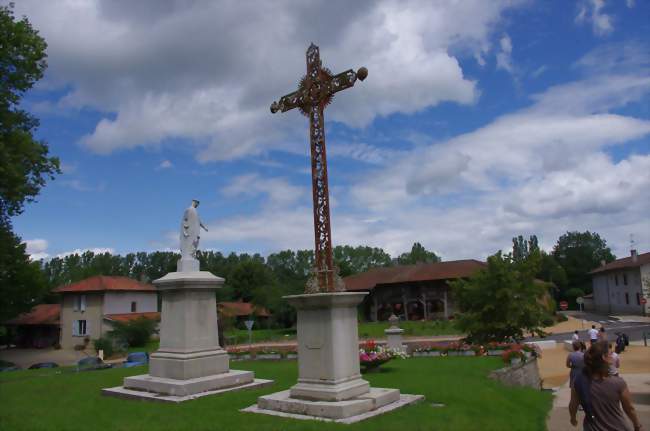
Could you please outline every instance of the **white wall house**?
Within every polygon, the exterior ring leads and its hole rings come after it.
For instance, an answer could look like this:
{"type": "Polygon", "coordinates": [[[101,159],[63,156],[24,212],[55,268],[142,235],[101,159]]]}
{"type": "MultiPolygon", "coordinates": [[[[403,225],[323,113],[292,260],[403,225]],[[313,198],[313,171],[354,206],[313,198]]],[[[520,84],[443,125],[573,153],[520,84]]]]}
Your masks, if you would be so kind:
{"type": "Polygon", "coordinates": [[[650,253],[639,254],[633,249],[630,256],[602,265],[590,273],[592,278],[594,307],[596,311],[611,314],[650,315],[650,305],[643,301],[650,299],[650,253]]]}
{"type": "Polygon", "coordinates": [[[96,276],[68,285],[60,287],[54,290],[62,295],[60,322],[60,346],[65,349],[72,349],[79,345],[88,344],[88,340],[100,338],[112,329],[112,321],[126,321],[141,317],[159,319],[159,314],[157,310],[157,292],[154,286],[125,277],[96,276]]]}

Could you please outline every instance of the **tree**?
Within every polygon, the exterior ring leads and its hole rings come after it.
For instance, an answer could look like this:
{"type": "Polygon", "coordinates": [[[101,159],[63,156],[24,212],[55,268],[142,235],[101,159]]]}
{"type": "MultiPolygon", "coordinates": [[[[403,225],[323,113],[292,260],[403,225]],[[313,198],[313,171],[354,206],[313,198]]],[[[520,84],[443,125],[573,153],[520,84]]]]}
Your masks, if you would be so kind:
{"type": "Polygon", "coordinates": [[[468,339],[473,342],[482,343],[492,341],[521,340],[527,332],[542,336],[544,323],[550,316],[543,302],[546,286],[535,281],[535,274],[539,271],[540,259],[539,253],[533,253],[525,260],[515,260],[510,254],[503,256],[500,250],[496,255],[488,257],[486,269],[480,271],[468,279],[460,279],[451,283],[454,294],[461,312],[457,320],[459,328],[468,334],[468,339]]]}
{"type": "Polygon", "coordinates": [[[38,303],[46,291],[46,279],[41,271],[39,262],[31,262],[25,251],[25,245],[9,228],[6,223],[0,222],[0,322],[10,319],[23,312],[29,311],[32,307],[38,303]]]}
{"type": "Polygon", "coordinates": [[[522,237],[524,236],[520,235],[512,239],[513,243],[513,250],[512,255],[515,260],[522,260],[527,259],[530,254],[534,252],[539,250],[538,241],[536,235],[531,235],[527,241],[522,237]]]}
{"type": "Polygon", "coordinates": [[[440,262],[442,260],[433,252],[428,250],[422,246],[419,242],[415,242],[412,247],[411,251],[404,253],[398,257],[398,263],[402,265],[407,265],[411,264],[424,263],[440,262]]]}
{"type": "Polygon", "coordinates": [[[341,277],[345,277],[351,275],[366,271],[372,267],[391,266],[391,257],[383,249],[366,246],[351,247],[352,246],[336,246],[333,250],[333,258],[335,263],[339,268],[341,277]]]}
{"type": "MultiPolygon", "coordinates": [[[[565,269],[567,280],[567,288],[578,288],[587,293],[592,293],[592,284],[589,272],[597,268],[601,263],[601,261],[610,262],[616,259],[605,242],[597,233],[592,233],[588,231],[582,233],[575,231],[573,232],[568,232],[560,237],[553,250],[553,257],[565,269]]],[[[564,291],[560,293],[563,295],[564,291]]]]}
{"type": "Polygon", "coordinates": [[[0,6],[0,317],[4,320],[29,309],[41,300],[46,283],[38,263],[32,263],[25,251],[25,246],[13,232],[10,218],[23,212],[25,202],[33,201],[45,183],[46,178],[60,172],[58,158],[48,156],[48,147],[46,143],[35,140],[33,134],[39,124],[37,119],[19,107],[22,96],[41,78],[46,67],[45,54],[46,44],[26,18],[16,21],[13,14],[13,3],[8,6],[0,6]]]}
{"type": "Polygon", "coordinates": [[[13,14],[13,4],[8,6],[0,6],[0,220],[9,223],[9,218],[22,213],[25,202],[33,201],[45,183],[47,177],[52,179],[55,173],[60,173],[59,160],[55,157],[49,157],[47,144],[34,138],[33,134],[40,122],[33,116],[18,107],[25,92],[32,88],[35,82],[42,78],[46,65],[46,44],[26,18],[16,21],[13,14]]]}

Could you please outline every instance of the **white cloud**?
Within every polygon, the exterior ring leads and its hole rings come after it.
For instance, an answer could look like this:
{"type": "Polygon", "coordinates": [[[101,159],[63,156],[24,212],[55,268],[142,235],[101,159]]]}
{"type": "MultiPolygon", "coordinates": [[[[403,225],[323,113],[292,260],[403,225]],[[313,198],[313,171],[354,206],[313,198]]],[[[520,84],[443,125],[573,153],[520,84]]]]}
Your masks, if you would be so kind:
{"type": "Polygon", "coordinates": [[[47,253],[48,245],[48,241],[44,239],[34,239],[30,240],[25,240],[24,242],[26,246],[26,254],[30,255],[30,259],[35,261],[48,258],[49,254],[47,253]]]}
{"type": "Polygon", "coordinates": [[[158,165],[157,169],[159,170],[172,168],[173,166],[172,162],[168,160],[164,160],[158,165]]]}
{"type": "Polygon", "coordinates": [[[67,256],[76,254],[80,255],[88,251],[89,251],[95,254],[105,254],[103,253],[115,254],[115,250],[113,248],[99,247],[92,248],[78,248],[73,250],[60,253],[54,256],[58,258],[63,258],[67,256]]]}
{"type": "Polygon", "coordinates": [[[370,69],[369,79],[336,96],[337,100],[328,110],[328,117],[355,127],[367,126],[375,117],[398,113],[410,113],[447,101],[470,105],[479,97],[475,82],[465,77],[457,59],[459,55],[481,56],[489,51],[491,34],[500,21],[503,11],[521,3],[516,0],[445,2],[383,0],[379,2],[322,1],[299,6],[294,2],[221,2],[199,1],[188,3],[158,2],[67,2],[55,4],[33,0],[18,3],[17,14],[25,13],[48,41],[49,64],[47,86],[72,88],[58,103],[62,109],[92,108],[108,113],[80,143],[93,151],[104,154],[120,149],[163,145],[167,139],[182,138],[191,140],[198,158],[203,161],[233,159],[274,149],[292,149],[304,134],[304,121],[298,114],[270,115],[268,108],[272,101],[296,88],[297,82],[304,73],[305,40],[319,43],[324,64],[336,72],[365,65],[370,69]]]}
{"type": "Polygon", "coordinates": [[[591,23],[594,34],[598,36],[604,36],[612,32],[614,28],[611,15],[601,12],[605,5],[605,0],[583,0],[579,6],[577,15],[575,21],[578,23],[591,23]]]}
{"type": "Polygon", "coordinates": [[[256,197],[260,195],[266,196],[266,206],[277,207],[283,207],[294,203],[298,201],[303,201],[307,195],[307,191],[306,187],[293,185],[283,178],[263,178],[256,174],[246,174],[234,178],[231,183],[222,189],[223,195],[230,198],[241,196],[249,198],[256,197]]]}
{"type": "Polygon", "coordinates": [[[497,69],[501,69],[506,71],[512,74],[514,73],[514,67],[512,61],[512,42],[510,37],[505,33],[500,40],[500,49],[497,53],[496,57],[497,63],[497,69]]]}
{"type": "Polygon", "coordinates": [[[629,8],[634,8],[635,6],[635,0],[626,0],[626,6],[629,8]]]}

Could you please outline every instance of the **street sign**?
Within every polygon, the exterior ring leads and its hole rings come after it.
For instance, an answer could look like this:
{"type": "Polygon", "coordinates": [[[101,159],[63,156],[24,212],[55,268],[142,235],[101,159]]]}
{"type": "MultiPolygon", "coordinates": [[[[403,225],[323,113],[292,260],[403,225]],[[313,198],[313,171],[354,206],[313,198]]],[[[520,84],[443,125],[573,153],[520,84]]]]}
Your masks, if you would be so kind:
{"type": "Polygon", "coordinates": [[[567,310],[568,308],[568,302],[566,301],[561,301],[559,304],[559,305],[562,311],[563,310],[567,310]]]}
{"type": "Polygon", "coordinates": [[[249,331],[253,329],[252,328],[254,324],[254,320],[247,320],[243,323],[245,323],[246,327],[249,331]]]}
{"type": "Polygon", "coordinates": [[[647,303],[647,299],[645,298],[641,298],[640,302],[643,306],[644,305],[647,303]]]}
{"type": "Polygon", "coordinates": [[[576,299],[576,303],[579,304],[583,304],[584,302],[584,301],[583,297],[577,297],[576,299]]]}

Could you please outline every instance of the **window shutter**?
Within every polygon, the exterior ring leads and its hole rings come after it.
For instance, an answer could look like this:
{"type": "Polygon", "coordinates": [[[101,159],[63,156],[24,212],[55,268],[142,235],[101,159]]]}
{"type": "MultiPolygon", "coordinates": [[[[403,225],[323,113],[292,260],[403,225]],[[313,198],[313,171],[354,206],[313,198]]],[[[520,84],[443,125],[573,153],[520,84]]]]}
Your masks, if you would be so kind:
{"type": "Polygon", "coordinates": [[[79,309],[79,298],[76,294],[72,299],[73,299],[73,311],[78,311],[79,309]]]}
{"type": "Polygon", "coordinates": [[[79,324],[78,320],[73,320],[72,330],[72,334],[73,336],[77,336],[78,334],[78,328],[79,324]]]}
{"type": "Polygon", "coordinates": [[[81,311],[85,311],[86,307],[86,295],[81,295],[80,298],[80,307],[81,311]]]}
{"type": "Polygon", "coordinates": [[[82,335],[90,335],[90,322],[91,321],[87,320],[85,322],[85,333],[82,335]]]}

